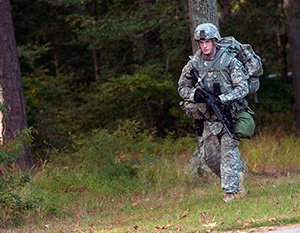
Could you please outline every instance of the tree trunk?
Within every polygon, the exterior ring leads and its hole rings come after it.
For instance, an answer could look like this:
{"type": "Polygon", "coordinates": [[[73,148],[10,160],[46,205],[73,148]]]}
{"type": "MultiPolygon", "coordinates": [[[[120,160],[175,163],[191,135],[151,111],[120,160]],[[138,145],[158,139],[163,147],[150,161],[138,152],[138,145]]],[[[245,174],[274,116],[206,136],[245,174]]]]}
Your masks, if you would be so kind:
{"type": "Polygon", "coordinates": [[[216,25],[219,29],[218,15],[217,2],[216,0],[189,0],[189,9],[190,29],[191,37],[193,52],[194,54],[199,48],[194,39],[194,31],[197,26],[202,23],[212,23],[216,25]]]}
{"type": "Polygon", "coordinates": [[[299,65],[300,49],[300,0],[284,0],[284,4],[286,8],[286,13],[288,28],[288,34],[290,46],[290,54],[292,69],[293,80],[295,99],[295,108],[296,124],[298,135],[300,132],[300,67],[299,65]]]}
{"type": "MultiPolygon", "coordinates": [[[[11,5],[9,0],[2,0],[0,3],[0,88],[3,92],[3,95],[1,99],[3,105],[7,111],[7,115],[0,115],[0,135],[3,139],[4,143],[10,139],[16,138],[22,130],[27,127],[27,121],[25,103],[22,86],[22,79],[19,62],[17,54],[17,48],[15,38],[14,29],[11,11],[11,5]]],[[[32,166],[32,162],[31,151],[29,145],[24,145],[25,150],[24,151],[17,161],[17,165],[22,168],[32,166]]]]}

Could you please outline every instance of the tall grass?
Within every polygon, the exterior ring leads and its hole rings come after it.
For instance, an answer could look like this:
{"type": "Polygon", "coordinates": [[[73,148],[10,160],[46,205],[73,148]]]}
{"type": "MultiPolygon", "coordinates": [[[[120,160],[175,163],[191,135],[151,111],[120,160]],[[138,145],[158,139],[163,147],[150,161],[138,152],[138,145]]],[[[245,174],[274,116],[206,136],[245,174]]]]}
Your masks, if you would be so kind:
{"type": "Polygon", "coordinates": [[[258,173],[275,174],[281,173],[282,174],[286,174],[292,172],[299,171],[300,167],[300,138],[297,137],[290,133],[285,131],[282,127],[269,127],[265,128],[259,132],[257,134],[253,139],[242,142],[240,148],[243,156],[251,170],[258,173]]]}

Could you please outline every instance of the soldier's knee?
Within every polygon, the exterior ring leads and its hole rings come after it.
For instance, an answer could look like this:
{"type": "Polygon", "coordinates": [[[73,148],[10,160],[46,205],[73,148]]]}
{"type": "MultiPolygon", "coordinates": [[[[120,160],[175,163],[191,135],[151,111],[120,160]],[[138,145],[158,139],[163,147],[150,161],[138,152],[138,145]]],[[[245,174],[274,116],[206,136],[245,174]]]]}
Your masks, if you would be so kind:
{"type": "Polygon", "coordinates": [[[221,140],[221,146],[224,148],[233,148],[238,147],[240,142],[238,140],[230,138],[230,136],[226,134],[225,136],[224,134],[221,140]]]}

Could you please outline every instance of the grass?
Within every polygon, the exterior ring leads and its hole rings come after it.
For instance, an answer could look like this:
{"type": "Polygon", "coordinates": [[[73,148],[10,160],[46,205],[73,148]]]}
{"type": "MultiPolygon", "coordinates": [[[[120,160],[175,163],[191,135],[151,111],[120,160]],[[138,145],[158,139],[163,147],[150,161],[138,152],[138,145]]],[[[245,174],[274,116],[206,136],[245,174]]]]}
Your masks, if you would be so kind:
{"type": "Polygon", "coordinates": [[[248,193],[246,198],[237,200],[231,203],[224,203],[222,199],[223,195],[218,181],[213,179],[205,184],[182,187],[177,185],[165,193],[136,194],[129,197],[123,197],[117,194],[113,196],[103,196],[86,191],[82,194],[72,191],[57,199],[69,215],[57,217],[41,214],[37,219],[27,215],[27,223],[17,228],[11,228],[6,232],[106,232],[163,232],[163,229],[167,232],[206,232],[211,229],[220,232],[235,229],[245,231],[264,226],[299,223],[300,191],[300,176],[296,174],[290,176],[273,177],[248,175],[246,182],[248,193]]]}
{"type": "Polygon", "coordinates": [[[242,142],[242,145],[240,146],[241,152],[249,167],[254,171],[260,173],[272,174],[296,172],[299,171],[300,143],[300,138],[295,137],[294,135],[288,134],[279,126],[276,130],[268,128],[266,128],[258,133],[253,139],[246,141],[242,142]]]}
{"type": "Polygon", "coordinates": [[[182,138],[176,140],[171,136],[158,142],[145,132],[140,132],[137,127],[133,127],[128,124],[111,135],[105,131],[94,132],[91,136],[77,139],[77,152],[67,153],[54,152],[50,161],[42,163],[31,176],[35,185],[28,185],[19,191],[22,197],[29,196],[39,201],[40,205],[28,212],[17,222],[3,222],[1,232],[186,232],[223,232],[233,230],[243,232],[248,232],[263,226],[274,226],[299,223],[300,219],[300,205],[299,140],[295,137],[273,131],[259,132],[253,139],[242,142],[241,147],[242,154],[250,168],[246,178],[245,185],[248,192],[245,199],[237,199],[230,203],[222,202],[223,193],[220,187],[220,181],[212,175],[204,179],[191,179],[190,175],[185,173],[185,167],[194,148],[195,144],[195,138],[182,138]]]}

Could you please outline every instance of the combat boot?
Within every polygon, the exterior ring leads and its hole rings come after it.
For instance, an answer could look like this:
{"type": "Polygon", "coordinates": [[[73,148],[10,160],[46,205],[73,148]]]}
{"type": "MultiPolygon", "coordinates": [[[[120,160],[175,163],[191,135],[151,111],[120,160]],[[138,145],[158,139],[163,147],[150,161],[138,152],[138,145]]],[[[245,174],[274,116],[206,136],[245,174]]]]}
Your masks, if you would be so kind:
{"type": "Polygon", "coordinates": [[[246,190],[244,186],[245,175],[244,172],[239,172],[239,178],[238,193],[237,192],[238,196],[242,198],[245,197],[246,193],[246,190]]]}
{"type": "Polygon", "coordinates": [[[232,193],[226,193],[224,198],[223,199],[224,202],[228,202],[233,200],[234,198],[234,194],[232,193]]]}

